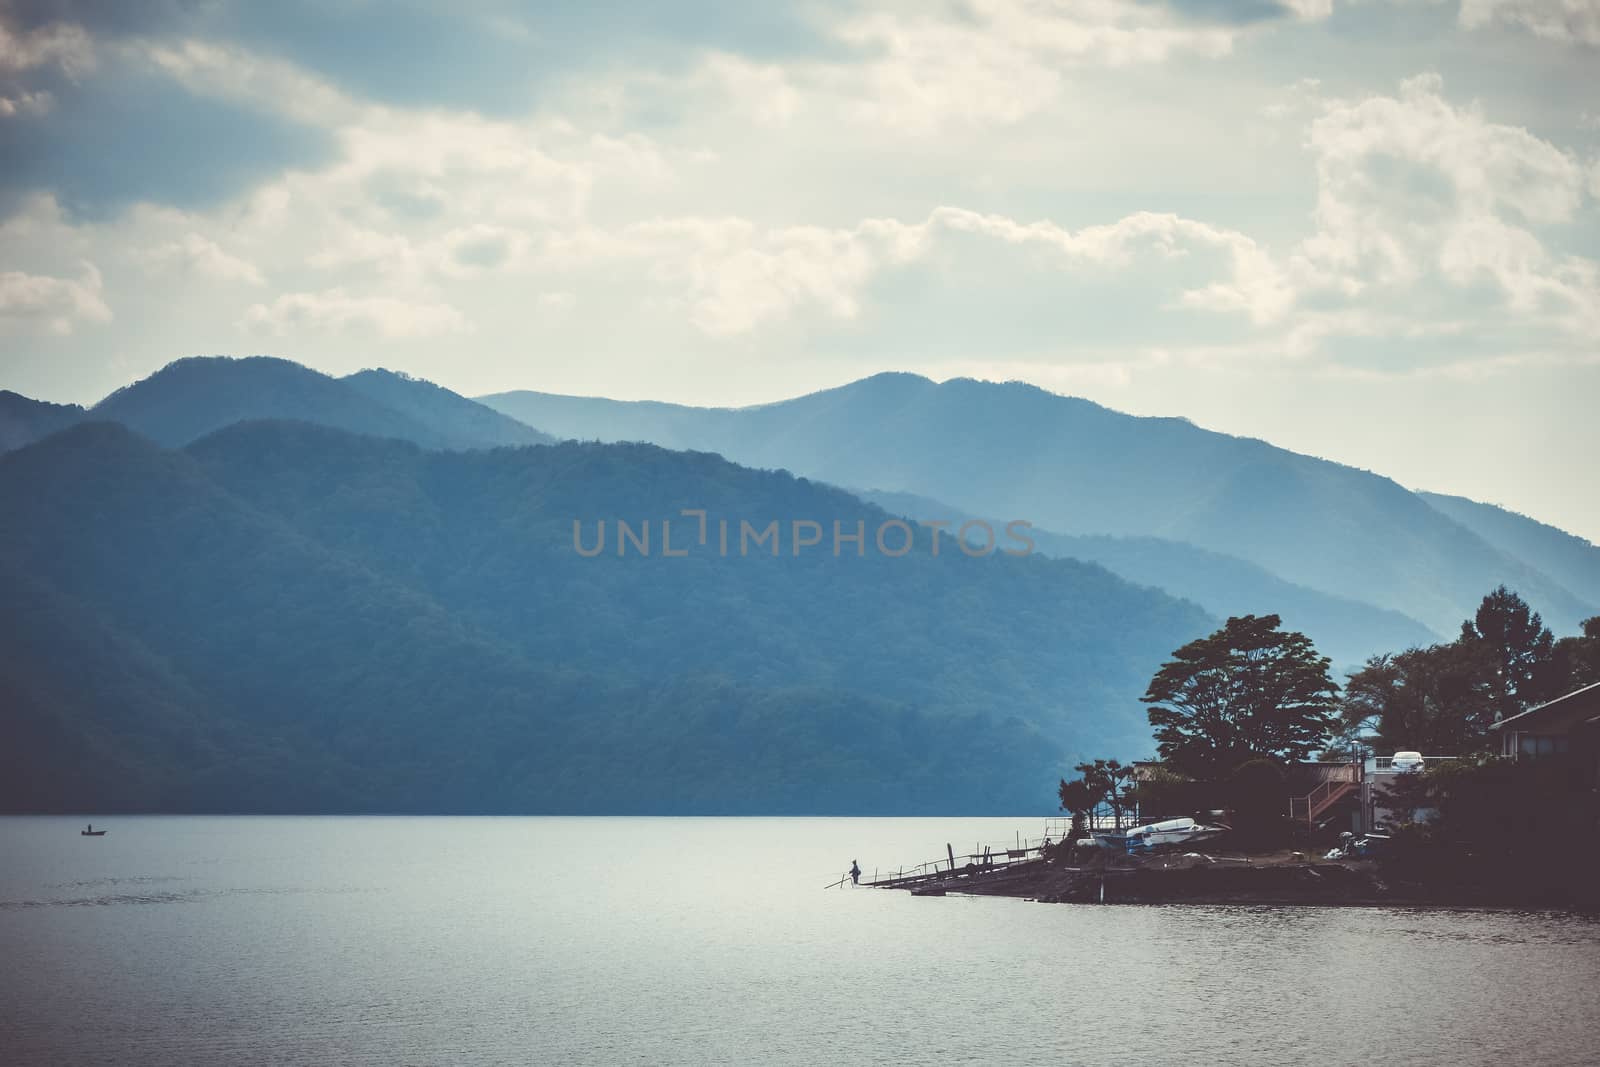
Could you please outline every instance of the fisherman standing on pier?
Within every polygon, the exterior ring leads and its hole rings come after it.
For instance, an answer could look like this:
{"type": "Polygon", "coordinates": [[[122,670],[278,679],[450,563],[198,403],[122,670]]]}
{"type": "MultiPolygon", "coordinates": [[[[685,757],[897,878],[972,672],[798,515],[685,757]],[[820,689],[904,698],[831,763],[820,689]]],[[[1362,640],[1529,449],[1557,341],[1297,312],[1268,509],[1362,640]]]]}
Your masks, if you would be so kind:
{"type": "Polygon", "coordinates": [[[849,873],[853,884],[858,884],[861,871],[855,859],[853,859],[849,873]]]}

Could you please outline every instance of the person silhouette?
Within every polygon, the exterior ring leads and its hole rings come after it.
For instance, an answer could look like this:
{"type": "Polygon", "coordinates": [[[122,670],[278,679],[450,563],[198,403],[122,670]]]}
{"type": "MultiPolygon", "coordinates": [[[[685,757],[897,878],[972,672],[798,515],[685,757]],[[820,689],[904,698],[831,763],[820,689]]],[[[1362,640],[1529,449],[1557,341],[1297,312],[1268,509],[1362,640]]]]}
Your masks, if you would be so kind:
{"type": "Polygon", "coordinates": [[[859,884],[859,880],[861,872],[856,860],[853,859],[849,873],[853,884],[859,884]]]}

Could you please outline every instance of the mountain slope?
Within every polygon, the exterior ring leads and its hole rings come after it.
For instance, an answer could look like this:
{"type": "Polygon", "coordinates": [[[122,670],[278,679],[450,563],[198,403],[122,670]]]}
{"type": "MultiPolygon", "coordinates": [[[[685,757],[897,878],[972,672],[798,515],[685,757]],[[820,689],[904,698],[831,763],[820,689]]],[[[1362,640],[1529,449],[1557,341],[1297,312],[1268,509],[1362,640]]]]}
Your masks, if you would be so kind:
{"type": "Polygon", "coordinates": [[[531,727],[546,719],[543,702],[516,695],[541,692],[541,677],[413,592],[389,584],[225,494],[187,456],[165,452],[114,424],[86,423],[0,459],[0,554],[35,581],[31,596],[6,595],[7,628],[32,624],[27,605],[64,620],[54,633],[77,635],[73,619],[88,615],[121,646],[116,656],[139,671],[126,679],[89,649],[33,634],[31,656],[8,663],[7,689],[48,695],[94,711],[65,725],[80,736],[100,737],[99,715],[136,715],[118,733],[149,739],[184,737],[139,713],[141,705],[196,720],[233,740],[209,759],[176,745],[162,762],[166,771],[185,767],[185,788],[157,793],[160,803],[244,810],[350,810],[393,797],[388,777],[438,804],[450,800],[432,756],[454,748],[469,766],[486,771],[494,750],[448,744],[456,726],[515,711],[531,727]],[[445,671],[475,682],[457,689],[438,686],[445,671]],[[103,687],[92,682],[96,669],[108,677],[103,687]]]}
{"type": "Polygon", "coordinates": [[[650,555],[581,557],[572,548],[572,521],[678,518],[685,506],[722,516],[882,519],[883,514],[828,486],[643,446],[576,445],[452,453],[300,423],[238,423],[180,452],[163,450],[116,424],[87,422],[0,458],[0,631],[0,711],[13,744],[0,763],[0,810],[483,811],[622,813],[971,813],[1046,807],[1065,758],[1148,747],[1138,692],[1169,650],[1215,624],[1199,610],[1085,564],[967,557],[946,540],[939,558],[925,535],[914,558],[790,553],[787,532],[782,554],[662,556],[659,524],[650,555]]]}
{"type": "Polygon", "coordinates": [[[1130,751],[1148,746],[1148,728],[1137,700],[1153,669],[1172,648],[1214,624],[1202,611],[1077,561],[966,557],[947,540],[937,556],[927,531],[919,531],[916,549],[898,559],[879,554],[872,539],[889,515],[839,490],[790,476],[740,468],[713,455],[669,452],[650,446],[565,445],[488,453],[425,453],[390,442],[353,440],[314,428],[262,423],[240,425],[196,443],[189,451],[231,493],[445,606],[538,661],[659,683],[685,673],[719,675],[759,687],[819,686],[880,695],[946,715],[994,715],[1032,721],[1069,749],[1130,751]],[[649,522],[652,554],[619,553],[617,520],[638,532],[649,522]],[[739,544],[741,520],[756,530],[777,522],[780,550],[739,544]],[[574,523],[591,545],[603,520],[611,534],[603,554],[587,559],[574,550],[574,523]],[[866,543],[833,556],[830,535],[836,521],[846,533],[861,524],[866,543]],[[821,547],[796,553],[794,523],[815,522],[821,547]],[[707,512],[707,544],[698,544],[696,519],[681,515],[686,507],[707,512]],[[675,557],[663,557],[663,519],[671,523],[675,557]],[[718,549],[720,520],[729,522],[729,552],[718,549]]]}
{"type": "Polygon", "coordinates": [[[443,447],[457,449],[553,443],[556,439],[521,422],[433,383],[384,369],[368,369],[339,379],[370,399],[423,425],[443,447]]]}
{"type": "Polygon", "coordinates": [[[613,440],[645,439],[674,447],[708,449],[748,465],[783,468],[844,485],[871,485],[945,500],[971,514],[1021,518],[1068,535],[1152,536],[1191,544],[1249,561],[1293,583],[1401,612],[1441,632],[1450,632],[1488,590],[1503,583],[1519,590],[1558,628],[1571,629],[1595,608],[1531,566],[1505,553],[1387,478],[1194,426],[1186,420],[1133,417],[1021,383],[997,384],[958,379],[939,384],[913,375],[890,374],[778,403],[739,410],[617,403],[522,392],[482,397],[484,403],[557,434],[613,440]]]}
{"type": "Polygon", "coordinates": [[[1435,508],[1508,554],[1530,562],[1536,562],[1539,569],[1561,583],[1590,605],[1600,605],[1600,546],[1549,525],[1500,507],[1460,497],[1420,491],[1419,496],[1435,508]]]}
{"type": "MultiPolygon", "coordinates": [[[[1286,627],[1309,634],[1321,653],[1332,657],[1336,669],[1361,665],[1371,655],[1437,642],[1440,636],[1420,623],[1401,614],[1290,583],[1246,561],[1179,542],[1147,537],[1069,536],[1034,527],[1029,533],[1039,552],[1052,557],[1077,559],[1096,563],[1132,582],[1158,588],[1196,603],[1216,617],[1280,614],[1286,627]]],[[[958,524],[974,518],[938,501],[903,493],[866,492],[858,494],[894,513],[921,519],[950,521],[958,524]]]]}
{"type": "Polygon", "coordinates": [[[85,415],[84,409],[77,405],[60,405],[32,399],[10,391],[0,390],[0,453],[16,449],[80,421],[85,415]]]}
{"type": "Polygon", "coordinates": [[[90,409],[92,419],[118,422],[161,445],[179,446],[243,419],[290,418],[341,428],[352,432],[404,439],[428,446],[438,443],[428,428],[419,421],[374,400],[348,384],[286,360],[264,357],[237,359],[221,357],[196,357],[175,361],[148,377],[114,392],[90,409]]]}
{"type": "Polygon", "coordinates": [[[180,446],[239,421],[269,418],[300,420],[362,434],[400,439],[431,449],[462,449],[548,443],[551,438],[511,418],[430,383],[383,371],[365,371],[339,380],[286,360],[259,356],[246,358],[199,357],[175,361],[147,378],[117,391],[93,407],[87,417],[120,423],[163,445],[180,446]]]}

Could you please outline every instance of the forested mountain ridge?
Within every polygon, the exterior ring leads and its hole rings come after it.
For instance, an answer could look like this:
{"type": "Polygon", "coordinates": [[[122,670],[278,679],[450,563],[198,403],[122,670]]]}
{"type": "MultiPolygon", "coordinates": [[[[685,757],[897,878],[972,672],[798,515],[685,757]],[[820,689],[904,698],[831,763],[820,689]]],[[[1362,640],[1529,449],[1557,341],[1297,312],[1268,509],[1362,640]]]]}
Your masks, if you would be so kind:
{"type": "Polygon", "coordinates": [[[1463,497],[1419,491],[1418,495],[1432,506],[1502,550],[1519,558],[1537,561],[1539,568],[1591,605],[1600,605],[1600,546],[1550,525],[1495,505],[1481,503],[1463,497]]]}
{"type": "Polygon", "coordinates": [[[0,390],[0,453],[23,446],[75,423],[84,417],[84,409],[77,405],[54,404],[29,398],[8,390],[0,390]]]}
{"type": "Polygon", "coordinates": [[[174,452],[116,425],[88,422],[0,458],[0,623],[13,637],[0,655],[0,692],[14,742],[0,759],[0,810],[425,811],[911,813],[1025,810],[1045,802],[1063,759],[1091,750],[1124,748],[1145,732],[1136,698],[1154,661],[1212,621],[1197,609],[1083,564],[1039,559],[967,558],[946,539],[937,559],[927,530],[907,558],[802,553],[769,555],[662,557],[659,524],[650,556],[578,555],[571,523],[680,519],[684,507],[755,520],[882,521],[884,514],[831,487],[647,446],[568,445],[453,453],[296,423],[241,423],[174,452]]]}
{"type": "Polygon", "coordinates": [[[1298,585],[1402,613],[1444,634],[1475,607],[1484,590],[1504,583],[1520,590],[1559,628],[1571,629],[1597,609],[1529,562],[1509,554],[1386,477],[1274,447],[1266,442],[1204,430],[1184,419],[1136,417],[1017,382],[998,384],[957,378],[940,384],[909,374],[884,374],[795,399],[738,409],[616,402],[519,391],[478,398],[488,405],[560,436],[610,440],[649,440],[666,446],[712,450],[746,465],[783,468],[838,484],[908,492],[948,502],[970,514],[1015,516],[1065,535],[1158,537],[1245,560],[1298,585]]]}
{"type": "Polygon", "coordinates": [[[118,422],[163,445],[178,447],[216,430],[248,419],[281,418],[310,422],[355,432],[406,440],[428,448],[455,450],[550,442],[554,439],[523,423],[434,384],[387,370],[365,370],[339,380],[288,360],[259,356],[243,358],[195,357],[177,360],[151,375],[117,390],[87,410],[75,405],[51,405],[9,393],[0,394],[0,452],[21,446],[85,419],[118,422]]]}
{"type": "MultiPolygon", "coordinates": [[[[433,383],[386,369],[368,369],[338,379],[371,399],[424,425],[433,439],[445,447],[455,449],[553,443],[555,438],[521,422],[433,383]]],[[[275,417],[305,419],[304,415],[288,410],[275,417]]],[[[428,440],[408,439],[427,446],[428,440]]]]}
{"type": "MultiPolygon", "coordinates": [[[[1097,563],[1133,583],[1150,586],[1194,602],[1216,617],[1279,614],[1287,628],[1309,634],[1321,652],[1331,657],[1336,668],[1357,667],[1373,654],[1435,642],[1441,636],[1400,613],[1290,583],[1249,562],[1188,544],[1151,537],[1070,536],[1035,527],[1028,532],[1042,555],[1097,563]]],[[[961,522],[974,518],[947,504],[906,493],[856,491],[858,495],[894,513],[919,518],[961,522]]]]}
{"type": "Polygon", "coordinates": [[[929,530],[916,529],[916,548],[898,559],[880,553],[874,534],[890,515],[836,488],[775,472],[745,469],[711,454],[670,452],[653,446],[567,443],[542,449],[465,454],[427,453],[388,441],[351,439],[316,428],[264,423],[239,425],[189,448],[215,481],[234,495],[411,586],[542,660],[591,669],[625,667],[636,676],[661,679],[686,671],[717,673],[763,685],[827,684],[896,697],[946,711],[1014,714],[1081,737],[1142,732],[1137,709],[1121,707],[1169,636],[1204,623],[1204,613],[1079,561],[964,555],[949,542],[934,556],[929,530]],[[637,531],[650,523],[651,555],[619,550],[617,521],[637,531]],[[602,555],[585,559],[575,550],[574,523],[592,548],[602,520],[609,534],[602,555]],[[755,531],[777,524],[778,549],[740,542],[744,521],[755,531]],[[801,550],[793,542],[796,523],[814,523],[818,546],[801,550]],[[865,539],[832,551],[833,523],[865,539]],[[706,511],[708,543],[698,544],[698,521],[684,510],[706,511]],[[665,557],[663,520],[672,522],[675,557],[665,557]],[[551,606],[586,609],[577,622],[552,614],[551,606]],[[718,550],[718,522],[729,523],[728,551],[718,550]],[[1077,715],[1079,708],[1106,709],[1110,718],[1077,715]]]}

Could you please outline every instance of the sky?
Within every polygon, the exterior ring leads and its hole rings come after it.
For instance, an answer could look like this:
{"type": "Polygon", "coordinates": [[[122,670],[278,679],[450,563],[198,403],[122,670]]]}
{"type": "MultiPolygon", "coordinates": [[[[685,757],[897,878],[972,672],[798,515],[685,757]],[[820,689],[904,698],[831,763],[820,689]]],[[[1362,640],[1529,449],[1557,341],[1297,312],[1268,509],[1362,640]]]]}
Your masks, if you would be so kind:
{"type": "Polygon", "coordinates": [[[1600,542],[1600,417],[1600,0],[924,0],[902,4],[594,1],[586,4],[296,2],[0,2],[0,389],[85,405],[181,356],[273,354],[339,375],[375,365],[409,372],[470,395],[515,388],[723,406],[778,400],[888,370],[1028,382],[1137,414],[1171,415],[1387,474],[1406,485],[1498,503],[1600,542]]]}

